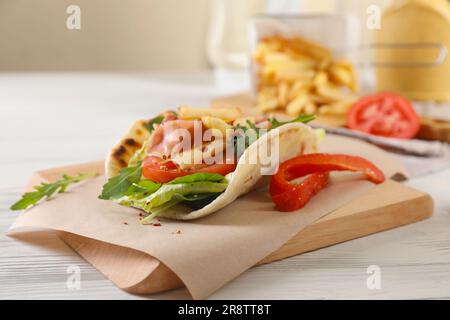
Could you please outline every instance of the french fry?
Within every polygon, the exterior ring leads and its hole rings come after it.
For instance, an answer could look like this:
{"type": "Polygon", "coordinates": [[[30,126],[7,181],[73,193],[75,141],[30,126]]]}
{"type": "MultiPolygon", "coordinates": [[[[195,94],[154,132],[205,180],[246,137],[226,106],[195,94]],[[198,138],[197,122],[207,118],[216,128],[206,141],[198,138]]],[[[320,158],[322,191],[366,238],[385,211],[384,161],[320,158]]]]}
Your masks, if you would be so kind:
{"type": "Polygon", "coordinates": [[[321,71],[317,73],[316,74],[313,80],[313,82],[314,86],[319,87],[327,86],[328,84],[328,75],[326,72],[322,71],[321,71]]]}
{"type": "Polygon", "coordinates": [[[261,112],[266,112],[274,110],[278,108],[277,89],[274,87],[266,87],[258,93],[257,99],[257,103],[258,107],[261,112]]]}
{"type": "Polygon", "coordinates": [[[292,47],[300,52],[303,52],[315,59],[321,61],[321,60],[330,59],[332,58],[331,52],[325,48],[311,41],[297,37],[292,39],[291,42],[292,47]]]}
{"type": "Polygon", "coordinates": [[[233,126],[246,126],[248,125],[247,121],[249,121],[253,123],[255,123],[255,117],[251,116],[247,116],[249,117],[244,117],[236,119],[233,123],[233,126]]]}
{"type": "Polygon", "coordinates": [[[332,65],[332,61],[331,58],[326,58],[320,62],[318,66],[318,69],[321,70],[326,70],[332,65]]]}
{"type": "Polygon", "coordinates": [[[330,71],[331,79],[338,85],[344,85],[349,87],[351,86],[353,81],[352,76],[348,69],[341,67],[337,65],[334,65],[330,67],[330,71]]]}
{"type": "Polygon", "coordinates": [[[330,99],[332,101],[337,101],[345,99],[347,95],[338,88],[338,87],[330,85],[325,85],[327,86],[322,86],[316,87],[316,89],[317,93],[323,97],[330,99]]]}
{"type": "Polygon", "coordinates": [[[271,111],[272,111],[278,108],[278,102],[277,98],[272,98],[270,99],[259,99],[258,102],[258,108],[261,112],[265,113],[271,111]]]}
{"type": "Polygon", "coordinates": [[[309,114],[316,114],[317,110],[317,105],[313,104],[315,103],[310,102],[306,104],[304,109],[304,113],[309,114]]]}
{"type": "Polygon", "coordinates": [[[298,115],[302,113],[303,113],[305,106],[309,103],[309,99],[307,94],[302,94],[298,96],[287,105],[286,110],[289,115],[297,116],[298,115]]]}
{"type": "Polygon", "coordinates": [[[262,39],[258,45],[253,55],[253,59],[259,64],[258,79],[257,108],[264,113],[280,109],[291,115],[296,115],[304,113],[344,114],[349,107],[349,95],[343,89],[357,90],[356,77],[351,63],[345,60],[335,60],[329,50],[314,42],[300,38],[286,38],[279,36],[273,36],[262,39]]]}
{"type": "Polygon", "coordinates": [[[345,60],[339,60],[341,61],[336,61],[330,69],[330,73],[332,77],[334,77],[340,81],[341,81],[343,85],[349,88],[354,92],[358,89],[357,85],[357,81],[353,65],[349,62],[345,60]]]}
{"type": "Polygon", "coordinates": [[[335,100],[325,97],[324,97],[316,93],[312,93],[310,96],[311,101],[321,106],[325,104],[328,104],[334,101],[335,100]]]}
{"type": "Polygon", "coordinates": [[[349,98],[339,101],[326,105],[322,105],[318,111],[319,114],[323,115],[338,116],[342,116],[348,113],[348,112],[354,103],[357,99],[356,97],[347,97],[349,98]]]}
{"type": "Polygon", "coordinates": [[[181,106],[178,111],[178,117],[181,119],[185,119],[189,120],[200,119],[205,116],[215,117],[226,121],[227,122],[232,121],[242,116],[242,111],[238,108],[197,108],[193,107],[181,106]]]}
{"type": "Polygon", "coordinates": [[[288,92],[289,88],[287,82],[283,81],[284,82],[281,82],[278,88],[278,102],[280,107],[284,107],[287,104],[288,100],[288,92]]]}
{"type": "Polygon", "coordinates": [[[300,94],[303,92],[307,92],[311,89],[312,85],[308,82],[304,82],[303,80],[297,80],[290,86],[288,94],[288,100],[290,101],[294,99],[300,94]]]}
{"type": "Polygon", "coordinates": [[[206,128],[211,129],[216,129],[220,131],[223,137],[225,137],[227,132],[227,129],[229,129],[232,127],[229,125],[223,120],[219,118],[210,116],[204,116],[200,118],[206,128]]]}

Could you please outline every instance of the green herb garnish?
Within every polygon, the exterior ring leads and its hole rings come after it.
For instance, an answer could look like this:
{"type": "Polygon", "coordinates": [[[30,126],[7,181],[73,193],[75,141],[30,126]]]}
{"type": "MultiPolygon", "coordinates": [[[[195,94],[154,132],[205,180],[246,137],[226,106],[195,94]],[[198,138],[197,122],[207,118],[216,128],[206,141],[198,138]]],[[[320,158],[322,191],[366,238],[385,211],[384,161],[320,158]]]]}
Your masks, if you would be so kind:
{"type": "Polygon", "coordinates": [[[109,179],[107,183],[103,187],[102,192],[98,199],[106,200],[118,198],[124,195],[133,184],[134,183],[139,183],[141,176],[142,169],[140,161],[136,166],[127,167],[120,170],[119,174],[109,179]]]}
{"type": "Polygon", "coordinates": [[[52,183],[47,183],[45,182],[33,187],[37,191],[29,192],[25,193],[20,200],[13,204],[10,208],[12,210],[24,210],[36,204],[44,198],[48,199],[57,192],[62,193],[66,191],[67,187],[71,184],[77,183],[83,180],[94,177],[98,174],[96,173],[81,173],[76,176],[70,176],[66,174],[63,174],[62,178],[52,183]]]}
{"type": "Polygon", "coordinates": [[[279,121],[275,118],[270,118],[266,121],[269,121],[271,125],[269,129],[264,128],[260,128],[254,123],[248,120],[247,120],[245,125],[237,125],[232,128],[235,132],[232,142],[234,144],[234,148],[235,154],[237,154],[239,158],[242,154],[249,146],[263,135],[273,129],[278,128],[286,124],[298,122],[307,123],[315,119],[315,115],[302,115],[292,120],[284,122],[279,121]]]}
{"type": "Polygon", "coordinates": [[[159,116],[150,120],[144,124],[145,128],[150,132],[148,133],[152,133],[154,129],[154,125],[157,124],[162,124],[160,123],[164,120],[164,116],[159,116]]]}
{"type": "Polygon", "coordinates": [[[279,121],[275,118],[269,118],[268,120],[271,124],[271,129],[274,129],[286,124],[298,122],[303,123],[307,123],[315,119],[315,116],[313,115],[301,115],[296,118],[292,120],[284,122],[281,122],[279,121]]]}

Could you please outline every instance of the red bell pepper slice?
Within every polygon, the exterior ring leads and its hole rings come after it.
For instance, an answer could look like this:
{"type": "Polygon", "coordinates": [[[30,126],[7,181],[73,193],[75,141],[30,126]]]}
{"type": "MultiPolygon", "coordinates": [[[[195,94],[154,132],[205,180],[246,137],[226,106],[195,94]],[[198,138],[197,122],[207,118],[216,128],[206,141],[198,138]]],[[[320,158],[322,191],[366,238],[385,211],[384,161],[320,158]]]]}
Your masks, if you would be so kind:
{"type": "Polygon", "coordinates": [[[276,206],[280,211],[295,211],[305,206],[311,198],[321,190],[326,187],[329,181],[329,171],[350,171],[363,173],[368,180],[374,183],[382,183],[385,179],[383,172],[379,169],[371,162],[361,157],[341,154],[310,154],[299,156],[291,159],[281,164],[277,173],[272,178],[270,188],[270,192],[272,199],[276,206]],[[307,175],[311,175],[300,183],[290,183],[291,180],[302,177],[307,175]]]}

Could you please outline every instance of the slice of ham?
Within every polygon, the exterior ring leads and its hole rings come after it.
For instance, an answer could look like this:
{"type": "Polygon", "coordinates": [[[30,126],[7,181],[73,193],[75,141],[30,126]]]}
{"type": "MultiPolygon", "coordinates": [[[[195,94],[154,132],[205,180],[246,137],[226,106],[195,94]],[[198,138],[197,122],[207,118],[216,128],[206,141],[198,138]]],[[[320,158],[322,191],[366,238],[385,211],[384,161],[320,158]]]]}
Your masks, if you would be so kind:
{"type": "MultiPolygon", "coordinates": [[[[209,165],[215,163],[230,163],[235,161],[235,154],[226,152],[225,147],[230,147],[228,143],[224,141],[210,140],[206,137],[207,141],[203,141],[203,135],[207,129],[203,124],[201,120],[184,120],[176,119],[176,115],[172,113],[166,115],[161,124],[156,126],[151,136],[147,152],[147,156],[155,156],[162,159],[172,161],[182,168],[189,168],[193,166],[209,165]]],[[[270,122],[261,116],[256,122],[256,126],[262,129],[270,129],[270,122]]]]}
{"type": "Polygon", "coordinates": [[[148,155],[157,156],[163,158],[169,158],[172,154],[191,149],[195,146],[200,145],[201,147],[203,133],[202,122],[197,120],[173,120],[164,122],[155,129],[151,136],[148,151],[148,155]]]}

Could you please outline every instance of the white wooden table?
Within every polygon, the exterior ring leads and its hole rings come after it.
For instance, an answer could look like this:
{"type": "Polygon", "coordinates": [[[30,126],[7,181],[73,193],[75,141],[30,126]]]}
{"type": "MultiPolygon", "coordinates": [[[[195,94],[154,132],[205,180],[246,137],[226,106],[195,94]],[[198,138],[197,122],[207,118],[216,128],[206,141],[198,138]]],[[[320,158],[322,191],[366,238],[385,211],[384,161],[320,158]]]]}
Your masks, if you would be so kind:
{"type": "MultiPolygon", "coordinates": [[[[3,235],[18,213],[9,211],[9,207],[20,195],[23,187],[33,170],[99,159],[103,158],[109,148],[136,118],[146,117],[166,108],[185,104],[206,106],[211,98],[227,92],[214,85],[212,75],[205,73],[179,75],[156,74],[148,75],[84,74],[0,74],[0,173],[0,299],[24,298],[29,299],[159,299],[190,298],[185,288],[150,296],[134,296],[120,290],[53,235],[41,234],[31,242],[18,241],[3,235]],[[69,290],[66,285],[67,267],[77,265],[81,270],[81,289],[69,290]]],[[[407,184],[430,193],[436,202],[435,215],[426,221],[373,235],[249,270],[213,295],[212,299],[319,299],[450,298],[450,169],[441,172],[411,180],[407,184]],[[378,265],[381,269],[381,290],[368,290],[366,283],[368,265],[378,265]]]]}

